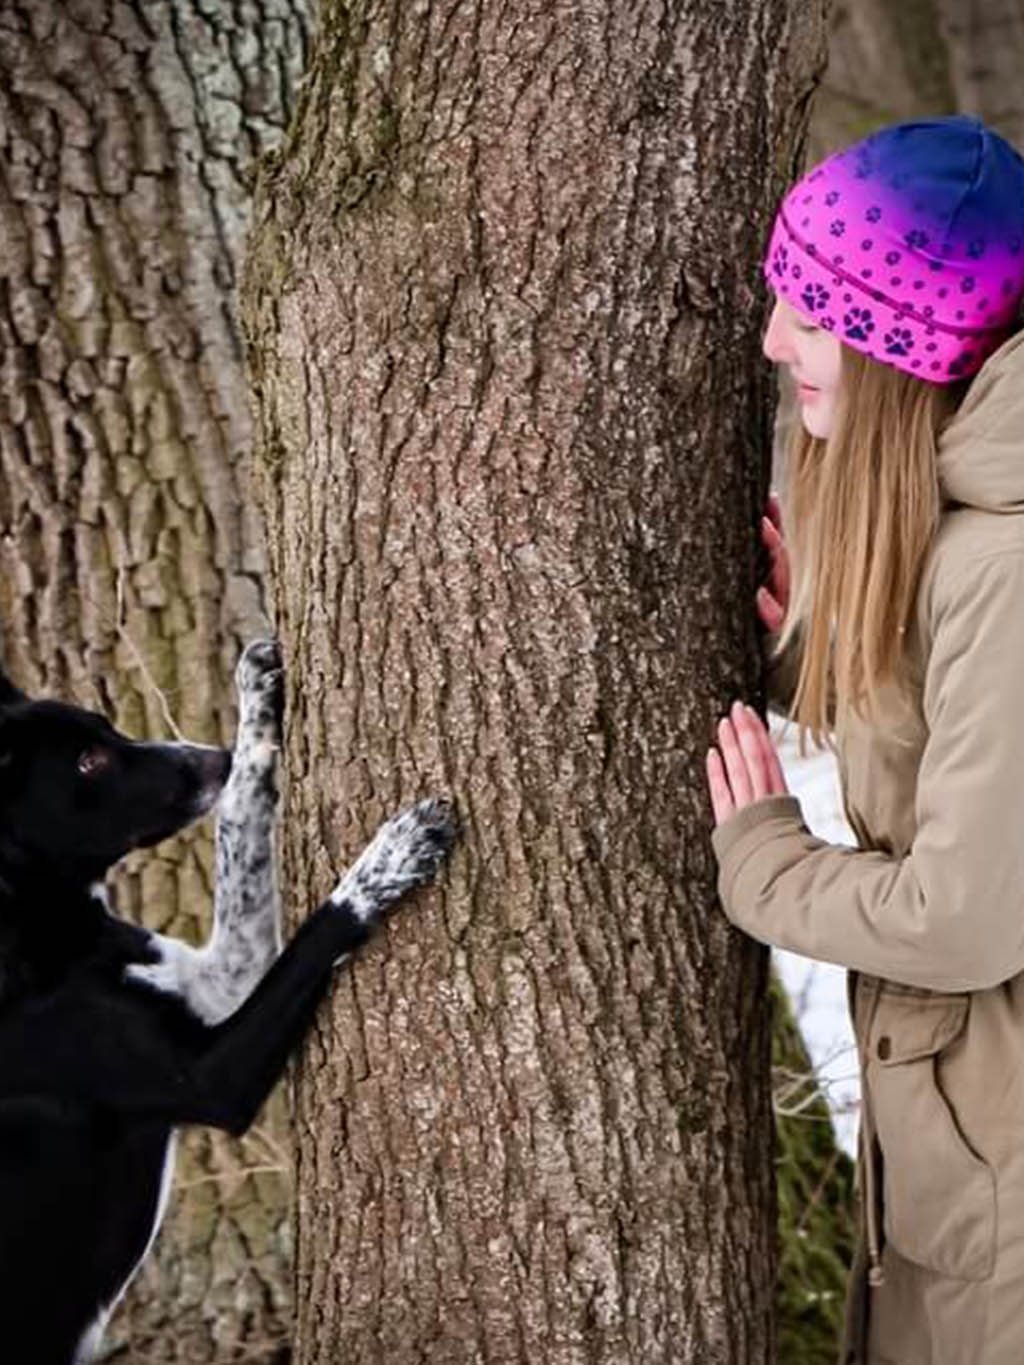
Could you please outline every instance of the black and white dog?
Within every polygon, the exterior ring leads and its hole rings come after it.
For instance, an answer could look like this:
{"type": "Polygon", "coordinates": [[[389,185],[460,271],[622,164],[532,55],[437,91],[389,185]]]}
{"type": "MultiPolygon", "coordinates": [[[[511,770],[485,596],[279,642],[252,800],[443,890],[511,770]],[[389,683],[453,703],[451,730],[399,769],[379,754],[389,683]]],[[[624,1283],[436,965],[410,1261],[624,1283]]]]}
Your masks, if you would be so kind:
{"type": "Polygon", "coordinates": [[[280,955],[272,845],[275,755],[279,741],[282,681],[277,646],[259,641],[244,652],[237,671],[240,717],[235,754],[205,746],[133,743],[101,717],[58,702],[30,699],[0,680],[0,1357],[32,1365],[83,1365],[93,1358],[110,1313],[153,1241],[168,1193],[175,1127],[202,1123],[240,1134],[250,1124],[311,1020],[335,967],[365,940],[382,910],[409,889],[432,879],[453,838],[451,810],[445,802],[425,801],[383,825],[358,861],[280,955]],[[214,929],[209,942],[199,950],[117,919],[107,906],[101,878],[130,849],[153,845],[209,811],[220,797],[214,929]]]}

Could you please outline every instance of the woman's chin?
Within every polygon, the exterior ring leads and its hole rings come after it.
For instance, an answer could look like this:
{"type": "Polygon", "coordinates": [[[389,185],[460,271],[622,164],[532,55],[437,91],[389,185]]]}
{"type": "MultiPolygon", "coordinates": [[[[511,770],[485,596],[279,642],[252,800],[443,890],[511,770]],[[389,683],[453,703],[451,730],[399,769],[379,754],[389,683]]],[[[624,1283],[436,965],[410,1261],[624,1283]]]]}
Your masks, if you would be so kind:
{"type": "Polygon", "coordinates": [[[810,436],[822,440],[828,439],[831,429],[831,418],[808,407],[802,407],[801,412],[801,419],[804,427],[810,436]]]}

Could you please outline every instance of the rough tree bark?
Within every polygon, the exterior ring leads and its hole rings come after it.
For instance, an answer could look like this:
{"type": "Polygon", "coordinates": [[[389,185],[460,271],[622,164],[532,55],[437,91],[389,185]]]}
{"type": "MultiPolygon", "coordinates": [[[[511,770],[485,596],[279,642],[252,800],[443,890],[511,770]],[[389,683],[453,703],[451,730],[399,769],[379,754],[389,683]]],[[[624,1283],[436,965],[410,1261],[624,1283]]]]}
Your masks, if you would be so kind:
{"type": "MultiPolygon", "coordinates": [[[[232,296],[251,190],[251,163],[283,130],[309,43],[308,0],[4,0],[0,15],[0,611],[4,658],[21,684],[101,706],[131,734],[167,734],[164,701],[184,733],[202,740],[229,739],[233,727],[231,673],[241,643],[266,629],[261,536],[242,486],[251,428],[232,296]]],[[[288,1331],[288,1176],[258,1137],[242,1148],[206,1134],[187,1143],[178,1166],[181,1186],[154,1257],[112,1329],[113,1340],[129,1341],[131,1361],[263,1359],[288,1331]]],[[[208,829],[138,860],[118,887],[120,906],[161,928],[197,937],[212,887],[208,829]]],[[[271,1136],[282,1129],[280,1112],[265,1125],[271,1136]]]]}
{"type": "Polygon", "coordinates": [[[716,906],[701,758],[726,701],[757,689],[754,530],[767,483],[769,386],[758,348],[764,296],[757,265],[770,213],[790,176],[824,42],[823,6],[774,0],[658,5],[552,0],[348,4],[329,0],[289,140],[259,189],[243,297],[259,417],[258,451],[280,625],[290,665],[286,856],[288,885],[311,905],[381,814],[421,793],[449,790],[457,797],[465,834],[444,889],[403,910],[339,984],[299,1065],[298,1359],[302,1362],[737,1362],[770,1361],[774,1215],[764,953],[731,931],[716,906]]]}

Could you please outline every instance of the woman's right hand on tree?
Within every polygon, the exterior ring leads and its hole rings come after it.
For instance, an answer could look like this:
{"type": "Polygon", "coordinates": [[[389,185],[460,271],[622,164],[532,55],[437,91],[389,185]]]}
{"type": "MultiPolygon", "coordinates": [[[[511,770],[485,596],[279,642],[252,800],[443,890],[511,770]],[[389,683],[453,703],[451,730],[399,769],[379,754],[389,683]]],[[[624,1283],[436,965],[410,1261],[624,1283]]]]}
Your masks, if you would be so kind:
{"type": "Polygon", "coordinates": [[[781,626],[788,607],[790,591],[790,565],[782,528],[781,504],[777,494],[773,491],[768,497],[767,514],[761,518],[761,538],[769,556],[770,565],[768,581],[757,590],[756,601],[759,618],[769,632],[776,633],[781,626]]]}

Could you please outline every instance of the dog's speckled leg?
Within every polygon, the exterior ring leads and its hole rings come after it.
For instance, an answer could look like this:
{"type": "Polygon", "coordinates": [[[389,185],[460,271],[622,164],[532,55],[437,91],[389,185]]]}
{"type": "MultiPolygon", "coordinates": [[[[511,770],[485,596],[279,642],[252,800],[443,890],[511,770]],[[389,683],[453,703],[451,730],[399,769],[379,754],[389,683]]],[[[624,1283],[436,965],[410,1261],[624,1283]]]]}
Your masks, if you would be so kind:
{"type": "Polygon", "coordinates": [[[274,641],[255,641],[244,650],[236,670],[239,707],[239,721],[231,773],[218,803],[214,927],[209,941],[200,950],[167,937],[154,935],[153,950],[161,955],[158,963],[129,967],[128,975],[159,989],[179,994],[199,1017],[211,1025],[227,1017],[246,999],[279,953],[281,945],[274,840],[275,778],[277,753],[280,747],[283,703],[283,675],[279,648],[274,641]]]}

